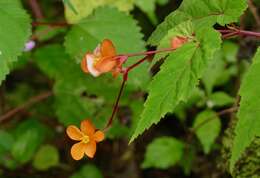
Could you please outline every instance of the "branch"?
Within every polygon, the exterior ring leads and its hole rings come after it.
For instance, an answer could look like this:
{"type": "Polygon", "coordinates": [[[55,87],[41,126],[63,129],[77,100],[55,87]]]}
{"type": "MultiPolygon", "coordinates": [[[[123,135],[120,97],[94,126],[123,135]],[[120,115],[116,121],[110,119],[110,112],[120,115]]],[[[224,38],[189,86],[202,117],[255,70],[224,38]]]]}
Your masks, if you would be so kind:
{"type": "Polygon", "coordinates": [[[16,114],[23,110],[24,109],[33,105],[36,103],[37,103],[53,95],[54,94],[50,91],[46,91],[48,92],[45,92],[31,98],[25,103],[11,110],[4,114],[5,115],[0,116],[0,123],[12,117],[16,114]]]}
{"type": "Polygon", "coordinates": [[[248,4],[249,8],[253,15],[256,21],[258,29],[260,26],[260,17],[258,13],[258,11],[252,0],[248,0],[248,4]]]}
{"type": "MultiPolygon", "coordinates": [[[[217,118],[214,116],[213,116],[208,118],[203,122],[202,122],[194,128],[192,128],[190,129],[192,133],[194,133],[200,128],[207,123],[217,118]]],[[[237,111],[238,107],[234,106],[236,107],[229,108],[221,111],[217,113],[217,116],[221,116],[227,114],[232,113],[237,111]]]]}
{"type": "Polygon", "coordinates": [[[40,6],[37,0],[28,0],[28,2],[37,20],[38,19],[44,19],[44,17],[40,6]]]}

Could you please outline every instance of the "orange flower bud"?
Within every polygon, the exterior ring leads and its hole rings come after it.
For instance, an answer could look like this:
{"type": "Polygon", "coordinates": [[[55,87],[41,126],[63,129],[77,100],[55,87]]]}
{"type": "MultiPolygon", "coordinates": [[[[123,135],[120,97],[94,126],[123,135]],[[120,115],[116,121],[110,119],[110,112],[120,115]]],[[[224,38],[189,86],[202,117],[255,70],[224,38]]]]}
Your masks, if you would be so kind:
{"type": "Polygon", "coordinates": [[[180,47],[188,41],[188,38],[186,37],[177,36],[175,37],[171,40],[171,47],[175,49],[179,48],[180,47]]]}

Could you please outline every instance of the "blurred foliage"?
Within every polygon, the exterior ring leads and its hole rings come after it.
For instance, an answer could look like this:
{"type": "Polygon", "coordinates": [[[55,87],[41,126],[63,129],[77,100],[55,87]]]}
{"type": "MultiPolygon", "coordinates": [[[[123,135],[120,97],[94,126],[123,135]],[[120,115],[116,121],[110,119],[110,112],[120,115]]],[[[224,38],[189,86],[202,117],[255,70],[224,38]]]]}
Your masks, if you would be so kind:
{"type": "MultiPolygon", "coordinates": [[[[38,8],[25,0],[1,0],[0,5],[0,84],[0,177],[7,178],[67,178],[122,178],[141,178],[198,177],[202,178],[215,177],[227,178],[231,177],[246,178],[256,178],[260,176],[259,137],[259,67],[260,51],[255,52],[260,43],[255,37],[242,37],[226,40],[221,40],[221,34],[216,31],[221,26],[239,24],[247,30],[255,31],[259,30],[251,12],[246,9],[247,5],[245,0],[207,0],[89,0],[37,1],[38,8]],[[189,41],[176,51],[156,54],[153,61],[145,62],[130,72],[128,82],[121,99],[119,109],[112,126],[106,134],[106,140],[98,145],[96,157],[90,160],[86,158],[78,162],[72,160],[70,154],[71,142],[65,134],[66,127],[71,124],[78,125],[83,119],[90,118],[98,129],[104,128],[111,114],[120,85],[122,77],[115,79],[109,73],[96,78],[81,72],[79,64],[86,52],[93,51],[101,40],[106,38],[111,39],[116,46],[117,54],[125,54],[169,47],[172,38],[185,35],[189,41]],[[223,110],[238,107],[238,115],[234,113],[220,114],[223,110]],[[49,25],[31,24],[31,21],[49,23],[49,25]],[[35,42],[37,46],[28,46],[29,42],[35,42]],[[43,19],[39,18],[36,11],[42,13],[43,19]],[[45,93],[50,93],[47,97],[40,99],[45,93]],[[145,43],[144,36],[149,39],[145,43]],[[135,141],[129,145],[130,139],[135,141]],[[163,20],[165,14],[169,15],[163,20]],[[159,125],[152,126],[155,122],[159,125]]],[[[134,64],[139,58],[134,56],[125,63],[124,67],[134,64]]],[[[260,0],[253,0],[259,11],[260,0]]]]}

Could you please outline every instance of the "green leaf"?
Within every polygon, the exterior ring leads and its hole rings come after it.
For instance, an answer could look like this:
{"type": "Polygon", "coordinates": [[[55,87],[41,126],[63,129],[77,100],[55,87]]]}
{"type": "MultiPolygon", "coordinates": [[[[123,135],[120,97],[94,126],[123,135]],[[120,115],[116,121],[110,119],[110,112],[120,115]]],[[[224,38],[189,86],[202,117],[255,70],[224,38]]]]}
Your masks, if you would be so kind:
{"type": "Polygon", "coordinates": [[[99,169],[96,166],[89,164],[84,166],[80,169],[81,170],[77,172],[70,177],[71,178],[103,178],[103,176],[99,169]]]}
{"type": "Polygon", "coordinates": [[[12,155],[15,159],[21,163],[25,163],[29,161],[32,158],[36,151],[38,147],[41,143],[43,139],[43,136],[39,132],[37,128],[30,128],[25,131],[21,132],[19,137],[15,142],[12,149],[12,155]]]}
{"type": "Polygon", "coordinates": [[[223,50],[224,57],[226,60],[227,61],[233,63],[235,63],[237,58],[237,54],[239,49],[239,46],[237,44],[230,41],[224,41],[223,44],[223,48],[222,46],[223,50]]]}
{"type": "Polygon", "coordinates": [[[70,4],[68,9],[66,5],[65,8],[65,15],[68,22],[73,24],[77,23],[82,19],[88,16],[97,8],[105,5],[118,8],[121,11],[125,11],[127,12],[133,9],[134,1],[134,0],[90,0],[69,0],[70,4]],[[73,5],[73,9],[71,8],[73,5]]]}
{"type": "Polygon", "coordinates": [[[30,19],[28,15],[21,7],[17,0],[13,0],[11,1],[1,1],[0,4],[0,23],[2,24],[0,30],[0,40],[1,38],[0,45],[0,85],[3,80],[4,80],[6,75],[10,72],[10,68],[13,62],[17,60],[17,56],[21,55],[21,53],[24,47],[26,42],[31,34],[31,30],[30,19]]]}
{"type": "Polygon", "coordinates": [[[162,38],[166,35],[168,31],[184,21],[191,20],[197,26],[203,27],[204,26],[211,26],[217,23],[223,26],[230,23],[237,21],[242,14],[247,8],[247,2],[244,0],[210,0],[212,1],[206,0],[184,0],[179,8],[167,16],[165,20],[161,23],[153,33],[147,42],[152,45],[158,45],[162,38]]]}
{"type": "MultiPolygon", "coordinates": [[[[121,12],[114,8],[103,7],[105,8],[98,8],[93,15],[87,18],[81,20],[79,24],[73,26],[73,27],[66,37],[65,42],[65,46],[66,50],[72,57],[77,59],[78,63],[83,57],[85,52],[89,51],[93,51],[96,47],[102,40],[107,38],[112,40],[116,47],[118,53],[123,54],[132,52],[145,51],[145,45],[142,39],[143,35],[140,33],[140,29],[137,25],[135,20],[131,17],[121,12]]],[[[147,83],[149,76],[148,70],[147,68],[148,64],[144,63],[134,70],[129,74],[129,79],[128,84],[137,87],[144,87],[147,83]]],[[[138,58],[130,58],[126,64],[129,65],[135,63],[138,58]]]]}
{"type": "Polygon", "coordinates": [[[150,143],[147,148],[144,161],[142,164],[142,168],[148,168],[153,167],[155,168],[166,169],[176,164],[181,158],[183,154],[184,144],[180,141],[172,137],[159,137],[161,138],[157,138],[150,143]]]}
{"type": "Polygon", "coordinates": [[[213,93],[213,94],[209,96],[209,100],[207,101],[207,105],[210,107],[221,107],[230,105],[234,104],[235,100],[235,99],[227,94],[228,93],[222,92],[217,92],[213,93]]]}
{"type": "Polygon", "coordinates": [[[9,151],[14,143],[14,139],[12,135],[9,133],[3,130],[0,130],[0,155],[3,152],[9,151]]]}
{"type": "Polygon", "coordinates": [[[241,156],[241,155],[250,144],[254,138],[260,136],[260,112],[259,108],[260,102],[260,77],[259,79],[260,71],[260,48],[258,48],[257,52],[253,60],[253,63],[244,77],[241,86],[239,93],[241,97],[239,110],[237,114],[238,120],[237,124],[235,128],[235,136],[232,149],[230,161],[230,172],[232,172],[235,164],[241,156]]]}
{"type": "Polygon", "coordinates": [[[67,5],[74,14],[77,15],[78,13],[74,6],[73,5],[70,0],[63,0],[64,4],[67,5]]]}
{"type": "Polygon", "coordinates": [[[204,152],[207,154],[209,153],[212,146],[215,140],[219,134],[221,130],[221,124],[220,119],[217,114],[213,111],[209,110],[204,110],[206,111],[203,111],[196,116],[193,126],[193,129],[195,129],[195,133],[200,141],[203,147],[204,152]]]}
{"type": "Polygon", "coordinates": [[[198,81],[207,67],[213,55],[218,49],[220,45],[220,35],[214,30],[205,28],[195,31],[196,37],[194,40],[177,49],[176,51],[172,52],[166,60],[161,67],[160,71],[156,74],[149,86],[149,94],[148,98],[145,103],[145,107],[141,115],[141,118],[134,133],[131,138],[130,142],[152,125],[158,123],[162,117],[164,117],[166,113],[173,111],[177,105],[181,102],[186,102],[190,95],[198,83],[198,81]]]}
{"type": "Polygon", "coordinates": [[[57,148],[51,145],[43,145],[37,152],[35,155],[33,162],[33,166],[37,169],[43,171],[55,166],[57,166],[59,162],[59,154],[57,148]]]}

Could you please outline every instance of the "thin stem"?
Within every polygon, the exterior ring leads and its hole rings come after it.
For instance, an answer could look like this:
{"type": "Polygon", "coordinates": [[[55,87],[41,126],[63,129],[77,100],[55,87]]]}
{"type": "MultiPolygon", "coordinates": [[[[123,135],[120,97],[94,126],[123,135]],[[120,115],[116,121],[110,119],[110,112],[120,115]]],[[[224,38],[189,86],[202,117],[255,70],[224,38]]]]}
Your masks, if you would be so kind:
{"type": "Polygon", "coordinates": [[[0,117],[0,123],[12,117],[16,114],[24,109],[24,108],[32,106],[32,105],[41,101],[49,97],[53,94],[51,91],[47,91],[47,92],[42,93],[29,99],[28,102],[25,103],[9,111],[0,117]]]}
{"type": "Polygon", "coordinates": [[[159,53],[170,51],[172,51],[176,49],[174,48],[164,48],[164,49],[149,51],[135,53],[123,54],[118,55],[121,56],[125,56],[130,57],[139,56],[146,55],[150,55],[154,54],[159,53]]]}
{"type": "Polygon", "coordinates": [[[69,26],[69,24],[65,22],[32,22],[32,25],[35,26],[43,26],[58,27],[65,27],[69,26]]]}
{"type": "Polygon", "coordinates": [[[247,31],[243,30],[238,30],[239,34],[248,36],[252,36],[260,38],[260,32],[247,31]]]}
{"type": "MultiPolygon", "coordinates": [[[[200,128],[204,125],[211,121],[217,119],[215,118],[217,117],[213,116],[208,118],[203,122],[202,122],[194,128],[191,129],[192,133],[194,133],[200,128]]],[[[232,113],[237,111],[238,107],[234,106],[236,107],[229,108],[221,111],[216,114],[219,116],[221,116],[227,114],[232,113]]]]}
{"type": "Polygon", "coordinates": [[[252,13],[254,17],[258,27],[260,27],[260,16],[259,16],[257,8],[254,4],[252,0],[248,0],[248,4],[249,8],[252,13]]]}
{"type": "Polygon", "coordinates": [[[37,19],[43,19],[44,17],[43,13],[42,12],[41,8],[38,2],[38,0],[28,0],[28,2],[34,14],[37,19]]]}
{"type": "Polygon", "coordinates": [[[146,56],[135,63],[126,68],[124,72],[123,73],[123,78],[121,86],[117,97],[114,105],[112,113],[108,121],[108,122],[103,130],[104,131],[105,131],[111,126],[116,113],[118,109],[120,99],[122,95],[123,91],[124,88],[128,79],[128,76],[129,72],[139,65],[145,61],[149,58],[149,55],[146,56]]]}

